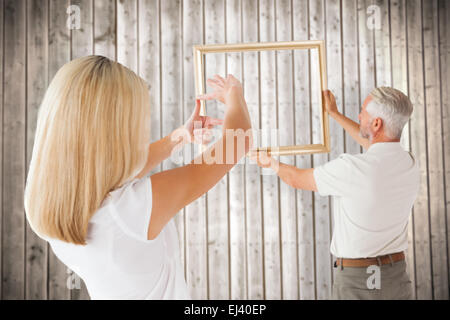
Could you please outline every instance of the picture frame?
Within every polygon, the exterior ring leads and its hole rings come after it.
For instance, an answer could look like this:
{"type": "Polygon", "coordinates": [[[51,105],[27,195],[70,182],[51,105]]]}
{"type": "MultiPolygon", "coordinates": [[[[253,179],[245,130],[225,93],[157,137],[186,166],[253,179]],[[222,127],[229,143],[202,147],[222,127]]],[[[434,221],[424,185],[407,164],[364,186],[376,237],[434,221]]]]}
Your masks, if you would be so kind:
{"type": "MultiPolygon", "coordinates": [[[[254,51],[268,51],[317,49],[320,74],[320,91],[327,90],[327,80],[325,42],[322,40],[307,40],[303,41],[265,42],[226,44],[215,44],[197,45],[193,46],[194,65],[195,73],[195,87],[197,95],[206,94],[205,81],[205,55],[209,53],[222,53],[254,51]]],[[[252,151],[265,151],[270,155],[278,156],[321,153],[326,153],[330,152],[329,122],[328,114],[326,110],[324,99],[321,99],[321,106],[311,106],[314,107],[321,107],[321,143],[302,145],[278,146],[258,147],[252,151]]],[[[206,115],[205,101],[201,100],[201,115],[206,115]]]]}

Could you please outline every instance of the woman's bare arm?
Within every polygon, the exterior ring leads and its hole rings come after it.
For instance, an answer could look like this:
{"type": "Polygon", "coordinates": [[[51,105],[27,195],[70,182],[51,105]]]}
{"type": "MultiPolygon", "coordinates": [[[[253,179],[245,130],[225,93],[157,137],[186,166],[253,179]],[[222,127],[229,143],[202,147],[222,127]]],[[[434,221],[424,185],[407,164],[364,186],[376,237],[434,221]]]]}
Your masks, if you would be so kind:
{"type": "MultiPolygon", "coordinates": [[[[154,239],[168,222],[184,207],[198,198],[209,190],[250,150],[252,142],[252,135],[243,136],[244,131],[251,129],[251,123],[240,83],[233,77],[229,77],[222,83],[216,83],[212,86],[216,89],[215,93],[220,92],[215,96],[210,96],[205,98],[214,98],[225,103],[227,107],[223,127],[223,135],[218,141],[196,158],[188,165],[161,172],[151,176],[153,198],[151,218],[148,230],[148,239],[154,239]],[[244,148],[239,148],[236,142],[240,138],[226,134],[231,130],[242,129],[240,137],[245,139],[244,148]],[[209,164],[205,161],[205,157],[213,158],[217,155],[217,162],[209,164]]],[[[207,83],[211,85],[211,80],[207,83]]]]}
{"type": "Polygon", "coordinates": [[[141,178],[148,174],[151,170],[162,162],[170,156],[174,148],[178,145],[186,144],[188,142],[180,136],[179,139],[174,139],[173,136],[176,135],[176,132],[183,129],[182,125],[170,134],[159,140],[155,142],[150,144],[148,154],[148,158],[145,166],[142,170],[135,178],[141,178]]]}
{"type": "Polygon", "coordinates": [[[205,133],[215,126],[223,124],[223,120],[200,115],[200,101],[197,99],[195,109],[185,124],[181,126],[163,138],[149,145],[148,158],[145,166],[135,178],[141,178],[148,174],[151,170],[171,155],[175,147],[179,148],[186,144],[191,142],[202,143],[206,143],[210,142],[205,137],[205,133]],[[197,122],[201,126],[196,126],[197,122]]]}

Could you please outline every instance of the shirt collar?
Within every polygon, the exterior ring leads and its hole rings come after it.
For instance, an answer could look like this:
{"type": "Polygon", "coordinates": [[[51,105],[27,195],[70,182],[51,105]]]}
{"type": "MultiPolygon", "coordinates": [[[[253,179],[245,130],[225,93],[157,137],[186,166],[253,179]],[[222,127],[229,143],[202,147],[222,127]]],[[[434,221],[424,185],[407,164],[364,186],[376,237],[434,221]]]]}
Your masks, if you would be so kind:
{"type": "Polygon", "coordinates": [[[395,151],[400,149],[403,150],[402,146],[401,146],[400,142],[380,142],[370,145],[366,152],[381,151],[395,151]]]}

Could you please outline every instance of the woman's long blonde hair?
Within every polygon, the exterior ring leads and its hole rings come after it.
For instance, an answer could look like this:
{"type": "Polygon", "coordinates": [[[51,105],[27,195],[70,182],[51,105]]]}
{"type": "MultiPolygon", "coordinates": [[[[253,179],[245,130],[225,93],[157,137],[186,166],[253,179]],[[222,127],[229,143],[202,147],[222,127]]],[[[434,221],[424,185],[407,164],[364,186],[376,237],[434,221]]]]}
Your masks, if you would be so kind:
{"type": "Polygon", "coordinates": [[[132,71],[120,64],[101,56],[86,56],[67,63],[58,71],[49,86],[39,110],[33,151],[25,189],[24,202],[27,218],[33,230],[38,234],[76,244],[85,244],[89,220],[98,209],[108,193],[134,177],[146,164],[150,139],[150,116],[149,95],[146,83],[132,71]]]}

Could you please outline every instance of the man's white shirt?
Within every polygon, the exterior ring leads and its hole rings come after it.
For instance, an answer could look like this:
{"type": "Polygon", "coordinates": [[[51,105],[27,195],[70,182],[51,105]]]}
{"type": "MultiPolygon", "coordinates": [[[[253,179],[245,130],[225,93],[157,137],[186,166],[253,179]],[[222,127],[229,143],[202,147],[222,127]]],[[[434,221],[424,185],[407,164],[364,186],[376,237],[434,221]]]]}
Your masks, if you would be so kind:
{"type": "Polygon", "coordinates": [[[336,159],[315,168],[314,176],[318,191],[321,196],[333,195],[334,227],[330,251],[334,256],[345,258],[360,258],[373,257],[403,251],[407,249],[408,222],[414,202],[419,191],[420,181],[420,173],[418,163],[410,153],[404,150],[399,142],[385,142],[372,144],[365,153],[356,155],[342,154],[336,159]]]}

